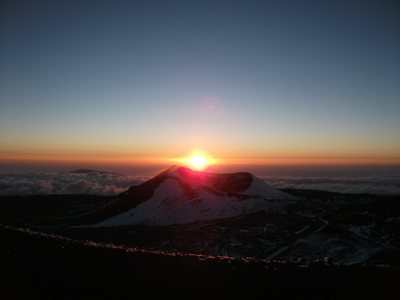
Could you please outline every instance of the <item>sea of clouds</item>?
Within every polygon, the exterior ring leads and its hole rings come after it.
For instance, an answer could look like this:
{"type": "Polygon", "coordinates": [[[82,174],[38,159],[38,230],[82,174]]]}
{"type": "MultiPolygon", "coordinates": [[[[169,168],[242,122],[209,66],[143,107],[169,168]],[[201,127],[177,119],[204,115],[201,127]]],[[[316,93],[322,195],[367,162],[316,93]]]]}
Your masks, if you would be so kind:
{"type": "Polygon", "coordinates": [[[91,194],[108,196],[111,195],[116,195],[127,190],[130,186],[139,184],[151,178],[150,177],[138,176],[128,176],[124,175],[107,173],[92,172],[90,173],[33,173],[6,175],[0,175],[0,196],[19,195],[17,196],[39,195],[62,194],[91,194]]]}
{"type": "Polygon", "coordinates": [[[264,181],[278,189],[301,189],[320,190],[343,193],[361,194],[366,193],[380,195],[400,195],[400,174],[392,174],[390,175],[379,175],[360,177],[338,177],[334,178],[324,177],[284,177],[264,176],[260,176],[264,181]]]}
{"type": "MultiPolygon", "coordinates": [[[[37,173],[15,174],[0,175],[0,196],[5,196],[16,195],[20,196],[39,195],[62,194],[88,194],[103,195],[107,196],[116,195],[127,190],[131,185],[138,185],[152,178],[148,176],[131,176],[108,173],[91,172],[86,174],[76,173],[37,173]]],[[[279,189],[303,189],[320,190],[344,193],[354,193],[359,194],[366,193],[382,195],[400,195],[400,174],[392,175],[379,175],[364,177],[339,177],[335,178],[323,177],[291,177],[257,176],[267,183],[279,189]]]]}

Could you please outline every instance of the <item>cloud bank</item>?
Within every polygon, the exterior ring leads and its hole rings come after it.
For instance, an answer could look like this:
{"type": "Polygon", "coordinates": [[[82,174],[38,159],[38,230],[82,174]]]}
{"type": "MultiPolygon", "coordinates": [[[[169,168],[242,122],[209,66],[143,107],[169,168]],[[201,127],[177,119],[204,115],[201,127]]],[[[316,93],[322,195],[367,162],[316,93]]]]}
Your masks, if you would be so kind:
{"type": "Polygon", "coordinates": [[[127,190],[130,186],[139,184],[151,178],[150,177],[140,176],[128,176],[106,173],[92,172],[87,174],[69,173],[32,173],[12,175],[0,175],[0,196],[18,195],[19,196],[39,195],[62,194],[91,194],[108,196],[111,195],[116,195],[127,190]]]}
{"type": "Polygon", "coordinates": [[[335,178],[323,177],[285,177],[263,176],[258,177],[276,188],[283,189],[301,189],[320,190],[343,193],[348,193],[361,194],[366,193],[380,195],[400,195],[400,174],[394,174],[390,175],[378,175],[362,177],[339,177],[335,178]]]}
{"type": "MultiPolygon", "coordinates": [[[[127,190],[131,186],[140,184],[152,178],[148,176],[130,176],[115,174],[95,172],[85,174],[73,173],[33,173],[10,175],[0,175],[0,196],[6,196],[15,195],[22,196],[39,195],[62,194],[89,194],[109,196],[116,195],[127,190]]],[[[358,194],[367,193],[381,195],[400,195],[400,174],[393,175],[379,175],[364,177],[339,177],[335,178],[325,177],[288,177],[266,176],[257,176],[267,183],[277,188],[282,189],[290,188],[295,189],[303,189],[320,190],[344,193],[353,193],[358,194]]]]}

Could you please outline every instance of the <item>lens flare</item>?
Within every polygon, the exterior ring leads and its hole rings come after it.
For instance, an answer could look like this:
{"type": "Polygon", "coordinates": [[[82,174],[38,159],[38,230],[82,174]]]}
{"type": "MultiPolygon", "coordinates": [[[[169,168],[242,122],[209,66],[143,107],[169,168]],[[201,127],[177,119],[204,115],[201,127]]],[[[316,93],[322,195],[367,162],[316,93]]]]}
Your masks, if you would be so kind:
{"type": "Polygon", "coordinates": [[[221,101],[218,97],[212,96],[204,98],[200,104],[200,111],[203,117],[207,119],[215,119],[221,116],[221,115],[223,111],[223,105],[221,101]]]}

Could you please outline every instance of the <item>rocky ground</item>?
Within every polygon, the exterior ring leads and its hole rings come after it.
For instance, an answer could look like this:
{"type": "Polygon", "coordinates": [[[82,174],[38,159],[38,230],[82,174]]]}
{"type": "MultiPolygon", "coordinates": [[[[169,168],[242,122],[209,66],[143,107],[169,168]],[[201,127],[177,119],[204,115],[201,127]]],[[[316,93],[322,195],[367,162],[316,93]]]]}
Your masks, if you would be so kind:
{"type": "Polygon", "coordinates": [[[129,297],[137,299],[162,298],[187,299],[279,299],[293,297],[300,299],[372,299],[376,298],[397,299],[400,289],[398,284],[400,277],[399,269],[395,267],[362,266],[358,264],[338,267],[326,265],[322,263],[312,263],[306,266],[300,263],[283,263],[236,259],[225,259],[194,255],[170,255],[145,251],[136,251],[130,248],[111,246],[104,247],[94,244],[61,237],[49,236],[20,231],[2,226],[0,230],[0,240],[1,282],[0,295],[1,299],[26,299],[38,296],[42,299],[92,299],[108,297],[129,297]]]}
{"type": "Polygon", "coordinates": [[[259,213],[242,218],[158,227],[134,226],[107,228],[73,227],[79,223],[79,218],[102,204],[112,201],[112,197],[83,196],[0,197],[1,270],[3,299],[19,299],[37,294],[49,298],[94,298],[100,296],[134,296],[138,299],[151,297],[198,298],[280,298],[291,295],[300,298],[357,299],[362,297],[397,298],[400,291],[398,284],[400,277],[399,245],[400,201],[393,196],[351,195],[316,191],[288,190],[301,199],[282,214],[269,214],[259,213]],[[273,224],[273,232],[263,231],[266,224],[273,224]]]}
{"type": "Polygon", "coordinates": [[[79,224],[80,217],[113,199],[112,197],[61,195],[24,197],[0,197],[0,220],[2,224],[71,237],[81,240],[88,239],[98,242],[118,244],[145,249],[171,252],[188,253],[235,257],[250,257],[271,260],[281,260],[294,261],[301,259],[308,261],[323,260],[328,257],[337,264],[361,263],[399,265],[400,239],[397,232],[400,227],[400,200],[393,196],[353,195],[318,191],[286,190],[301,199],[296,204],[289,207],[282,213],[259,213],[240,218],[206,221],[155,227],[141,225],[101,228],[73,226],[79,224]],[[266,224],[272,225],[273,232],[264,232],[266,224]]]}

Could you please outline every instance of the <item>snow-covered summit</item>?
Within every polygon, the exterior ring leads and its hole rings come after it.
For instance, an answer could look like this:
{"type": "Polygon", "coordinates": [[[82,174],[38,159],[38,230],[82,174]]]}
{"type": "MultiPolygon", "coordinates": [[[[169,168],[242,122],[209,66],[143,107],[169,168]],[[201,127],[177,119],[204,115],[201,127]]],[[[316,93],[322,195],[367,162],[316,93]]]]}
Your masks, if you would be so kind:
{"type": "Polygon", "coordinates": [[[94,213],[90,221],[95,227],[129,225],[135,224],[164,225],[188,223],[201,220],[221,219],[242,216],[260,211],[276,210],[283,207],[296,198],[276,189],[249,173],[243,173],[219,174],[195,171],[185,167],[173,166],[150,180],[138,186],[133,186],[126,192],[119,195],[118,200],[113,202],[108,206],[94,213]]]}

